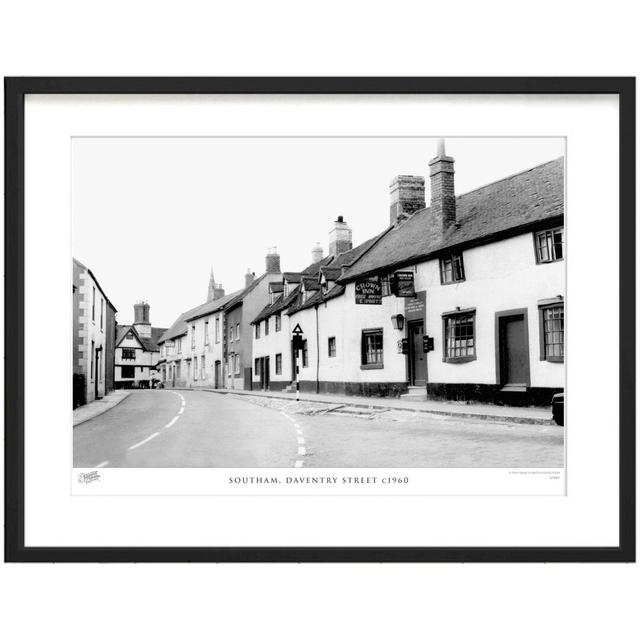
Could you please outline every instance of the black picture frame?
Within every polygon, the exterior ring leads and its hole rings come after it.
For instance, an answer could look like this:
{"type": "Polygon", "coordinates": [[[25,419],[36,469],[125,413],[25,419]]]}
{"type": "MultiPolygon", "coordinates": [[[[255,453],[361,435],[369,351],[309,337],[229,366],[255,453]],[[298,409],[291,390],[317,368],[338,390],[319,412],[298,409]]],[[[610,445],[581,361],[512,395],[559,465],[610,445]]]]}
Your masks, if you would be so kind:
{"type": "Polygon", "coordinates": [[[5,77],[5,507],[5,561],[12,562],[635,562],[635,136],[635,78],[625,77],[278,77],[5,77]],[[615,94],[619,97],[620,343],[626,346],[619,351],[619,462],[619,545],[610,547],[202,547],[25,547],[24,535],[24,254],[24,154],[25,150],[24,107],[26,94],[533,94],[615,94]]]}

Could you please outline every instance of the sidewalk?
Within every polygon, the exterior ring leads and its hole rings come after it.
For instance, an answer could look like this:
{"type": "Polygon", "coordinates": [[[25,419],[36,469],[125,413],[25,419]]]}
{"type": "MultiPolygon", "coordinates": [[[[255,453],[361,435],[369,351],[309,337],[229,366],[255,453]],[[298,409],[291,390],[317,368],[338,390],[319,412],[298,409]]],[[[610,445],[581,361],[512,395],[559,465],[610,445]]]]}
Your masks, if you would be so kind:
{"type": "MultiPolygon", "coordinates": [[[[537,407],[516,407],[487,404],[470,404],[461,402],[429,400],[403,400],[398,398],[380,397],[349,396],[333,394],[300,393],[300,400],[335,405],[366,408],[377,408],[392,409],[494,421],[528,424],[554,425],[550,409],[537,407]]],[[[295,393],[271,391],[254,391],[202,388],[197,387],[193,389],[215,393],[235,395],[244,395],[268,398],[275,398],[292,401],[296,399],[295,393]]]]}
{"type": "Polygon", "coordinates": [[[129,395],[130,391],[120,390],[116,390],[103,398],[92,402],[77,408],[73,412],[73,425],[74,427],[95,417],[109,410],[124,400],[129,395]]]}

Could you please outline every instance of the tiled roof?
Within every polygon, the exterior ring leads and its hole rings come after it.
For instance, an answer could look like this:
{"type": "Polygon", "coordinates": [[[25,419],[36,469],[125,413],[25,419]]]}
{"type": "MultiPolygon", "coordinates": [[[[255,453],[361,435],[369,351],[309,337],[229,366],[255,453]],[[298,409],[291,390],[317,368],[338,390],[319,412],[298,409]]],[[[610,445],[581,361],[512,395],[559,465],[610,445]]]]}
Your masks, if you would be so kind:
{"type": "Polygon", "coordinates": [[[443,234],[428,208],[419,211],[398,226],[389,228],[372,248],[364,255],[339,279],[344,282],[385,269],[418,262],[446,249],[465,244],[471,246],[488,242],[519,233],[528,228],[534,228],[545,222],[559,222],[564,214],[564,158],[559,158],[456,197],[456,223],[443,234]]]}
{"type": "Polygon", "coordinates": [[[320,287],[317,277],[311,277],[313,276],[305,277],[303,275],[302,282],[303,286],[306,291],[314,290],[318,290],[320,287]]]}
{"type": "Polygon", "coordinates": [[[281,282],[270,282],[269,285],[269,291],[275,293],[280,293],[284,291],[284,284],[281,282]]]}
{"type": "Polygon", "coordinates": [[[303,275],[316,275],[321,267],[328,264],[332,262],[333,256],[329,255],[317,262],[313,263],[304,269],[301,273],[303,275]]]}
{"type": "Polygon", "coordinates": [[[324,275],[327,281],[333,281],[337,280],[340,276],[342,271],[341,267],[324,266],[320,268],[321,275],[324,275]]]}
{"type": "Polygon", "coordinates": [[[302,274],[298,272],[284,272],[283,275],[283,280],[292,283],[300,283],[302,276],[302,274]]]}
{"type": "Polygon", "coordinates": [[[215,300],[209,301],[192,310],[185,320],[190,320],[199,318],[212,313],[222,308],[226,305],[234,300],[243,290],[240,290],[221,297],[215,300]]]}
{"type": "Polygon", "coordinates": [[[161,344],[166,341],[174,339],[187,333],[188,328],[186,320],[194,313],[205,305],[200,305],[180,315],[161,337],[158,342],[161,344]]]}
{"type": "Polygon", "coordinates": [[[259,277],[253,280],[253,282],[246,288],[238,292],[235,298],[228,303],[227,307],[230,309],[240,303],[241,303],[244,298],[249,293],[255,289],[257,285],[270,275],[275,275],[266,272],[259,277]]]}
{"type": "Polygon", "coordinates": [[[158,341],[167,330],[168,329],[152,327],[151,330],[151,337],[142,337],[138,332],[133,325],[118,325],[116,332],[116,340],[115,345],[118,346],[124,337],[132,330],[145,351],[159,351],[158,341]]]}
{"type": "Polygon", "coordinates": [[[285,309],[296,300],[301,290],[300,286],[298,286],[287,296],[280,296],[274,303],[263,308],[261,312],[252,320],[251,324],[256,324],[264,319],[269,317],[274,314],[285,309]]]}
{"type": "Polygon", "coordinates": [[[283,280],[289,276],[294,277],[299,276],[298,280],[289,278],[289,282],[301,282],[304,278],[306,290],[318,290],[307,301],[303,303],[300,295],[302,291],[300,286],[296,287],[286,298],[280,298],[271,305],[267,305],[251,323],[255,324],[275,313],[285,310],[290,315],[304,308],[308,308],[319,302],[339,296],[344,292],[344,287],[336,285],[323,295],[318,282],[320,270],[333,268],[339,276],[342,271],[342,267],[349,265],[366,251],[380,238],[384,235],[385,231],[348,251],[335,256],[328,256],[319,261],[308,266],[301,272],[283,272],[283,280]],[[305,283],[309,281],[309,288],[305,283]]]}

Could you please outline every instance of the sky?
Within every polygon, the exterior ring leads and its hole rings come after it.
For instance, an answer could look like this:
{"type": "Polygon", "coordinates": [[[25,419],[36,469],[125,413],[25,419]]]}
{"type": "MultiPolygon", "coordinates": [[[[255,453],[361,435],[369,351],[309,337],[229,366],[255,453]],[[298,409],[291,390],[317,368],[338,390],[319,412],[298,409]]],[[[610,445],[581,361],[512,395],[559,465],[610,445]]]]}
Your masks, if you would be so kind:
{"type": "MultiPolygon", "coordinates": [[[[262,275],[268,248],[277,247],[283,271],[299,271],[311,263],[311,250],[318,241],[327,253],[329,231],[338,214],[343,216],[352,229],[354,246],[381,232],[389,223],[389,185],[394,176],[402,174],[426,176],[426,205],[429,201],[428,161],[436,155],[437,138],[220,138],[86,138],[72,139],[72,255],[89,267],[118,311],[118,323],[132,323],[134,302],[141,300],[149,301],[152,326],[169,327],[180,313],[205,301],[211,268],[228,293],[242,288],[247,269],[262,275]]],[[[564,155],[564,138],[446,138],[446,153],[455,158],[455,188],[458,195],[564,155]]]]}

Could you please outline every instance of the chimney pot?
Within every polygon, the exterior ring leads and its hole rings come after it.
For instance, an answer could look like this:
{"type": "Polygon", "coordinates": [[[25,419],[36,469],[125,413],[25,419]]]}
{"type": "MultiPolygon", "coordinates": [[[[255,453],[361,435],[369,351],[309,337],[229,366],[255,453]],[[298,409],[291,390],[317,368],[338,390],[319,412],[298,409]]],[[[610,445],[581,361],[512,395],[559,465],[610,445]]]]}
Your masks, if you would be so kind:
{"type": "Polygon", "coordinates": [[[281,273],[280,266],[280,257],[277,251],[277,247],[273,247],[267,250],[265,269],[267,273],[281,273]]]}
{"type": "Polygon", "coordinates": [[[338,217],[329,233],[329,255],[334,256],[334,257],[352,249],[352,232],[342,215],[338,216],[338,217]]]}
{"type": "Polygon", "coordinates": [[[316,244],[312,249],[312,263],[316,263],[322,260],[323,258],[323,250],[320,244],[316,242],[316,244]]]}
{"type": "Polygon", "coordinates": [[[390,224],[393,225],[401,222],[410,217],[417,211],[425,208],[425,178],[420,176],[399,175],[390,183],[390,224]]]}
{"type": "Polygon", "coordinates": [[[249,269],[245,275],[245,288],[248,288],[253,282],[256,274],[249,269]]]}
{"type": "Polygon", "coordinates": [[[456,223],[456,204],[454,182],[454,159],[445,154],[444,141],[440,140],[438,144],[438,155],[429,162],[431,189],[431,212],[443,232],[456,223]]]}

